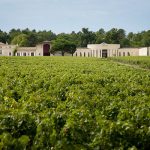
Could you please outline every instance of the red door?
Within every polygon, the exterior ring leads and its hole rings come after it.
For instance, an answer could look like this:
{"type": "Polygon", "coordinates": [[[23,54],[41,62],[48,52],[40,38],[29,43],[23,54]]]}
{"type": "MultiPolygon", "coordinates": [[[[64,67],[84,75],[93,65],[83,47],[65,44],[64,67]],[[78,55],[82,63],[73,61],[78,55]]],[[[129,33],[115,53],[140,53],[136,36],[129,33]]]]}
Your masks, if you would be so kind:
{"type": "Polygon", "coordinates": [[[50,45],[48,44],[44,44],[43,47],[43,56],[50,56],[50,51],[49,53],[50,47],[50,45]]]}

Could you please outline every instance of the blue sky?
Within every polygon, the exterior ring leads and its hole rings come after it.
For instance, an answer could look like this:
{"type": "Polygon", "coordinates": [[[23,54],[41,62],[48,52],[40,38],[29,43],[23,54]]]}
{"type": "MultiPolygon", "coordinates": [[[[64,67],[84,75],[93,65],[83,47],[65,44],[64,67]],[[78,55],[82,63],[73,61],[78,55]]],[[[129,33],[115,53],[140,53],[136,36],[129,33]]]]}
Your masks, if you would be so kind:
{"type": "Polygon", "coordinates": [[[122,28],[129,32],[139,32],[145,30],[150,30],[150,0],[0,0],[0,29],[4,31],[8,31],[13,28],[17,28],[24,29],[26,28],[40,30],[51,30],[56,33],[60,33],[62,32],[69,33],[72,31],[76,31],[76,32],[80,31],[84,27],[90,28],[88,30],[96,31],[103,27],[107,31],[114,27],[117,28],[122,28]]]}

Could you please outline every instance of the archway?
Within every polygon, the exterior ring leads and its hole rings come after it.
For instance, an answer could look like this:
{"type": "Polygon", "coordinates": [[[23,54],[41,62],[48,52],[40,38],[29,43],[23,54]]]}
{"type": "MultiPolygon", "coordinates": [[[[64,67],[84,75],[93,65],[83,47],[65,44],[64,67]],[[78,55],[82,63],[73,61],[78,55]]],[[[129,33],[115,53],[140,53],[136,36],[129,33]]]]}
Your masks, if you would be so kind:
{"type": "Polygon", "coordinates": [[[82,53],[80,51],[80,57],[82,57],[82,53]]]}
{"type": "Polygon", "coordinates": [[[44,44],[43,47],[43,56],[50,56],[50,51],[49,53],[50,47],[50,45],[48,44],[44,44]]]}
{"type": "Polygon", "coordinates": [[[84,53],[84,58],[86,55],[84,51],[84,53]]]}

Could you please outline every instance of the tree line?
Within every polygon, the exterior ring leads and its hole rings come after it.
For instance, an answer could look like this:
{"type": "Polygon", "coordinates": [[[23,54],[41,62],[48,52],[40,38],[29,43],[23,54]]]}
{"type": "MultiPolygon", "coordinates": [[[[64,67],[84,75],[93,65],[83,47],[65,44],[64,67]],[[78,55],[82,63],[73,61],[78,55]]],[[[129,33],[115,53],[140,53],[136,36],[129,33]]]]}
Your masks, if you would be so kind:
{"type": "Polygon", "coordinates": [[[4,31],[0,30],[0,42],[12,44],[17,44],[20,46],[35,46],[35,45],[44,41],[52,41],[52,42],[55,47],[55,49],[59,49],[62,43],[65,43],[65,49],[68,49],[68,43],[74,50],[74,46],[79,47],[86,47],[88,43],[89,44],[99,44],[103,42],[110,44],[120,44],[122,48],[123,47],[146,47],[150,46],[150,30],[136,33],[131,32],[127,34],[125,30],[123,29],[112,28],[111,30],[107,31],[106,31],[102,28],[95,32],[91,31],[87,28],[82,28],[82,30],[78,32],[73,31],[69,34],[65,33],[56,34],[50,30],[51,31],[47,31],[45,30],[41,31],[31,30],[27,28],[23,30],[19,29],[11,29],[8,33],[4,31]]]}

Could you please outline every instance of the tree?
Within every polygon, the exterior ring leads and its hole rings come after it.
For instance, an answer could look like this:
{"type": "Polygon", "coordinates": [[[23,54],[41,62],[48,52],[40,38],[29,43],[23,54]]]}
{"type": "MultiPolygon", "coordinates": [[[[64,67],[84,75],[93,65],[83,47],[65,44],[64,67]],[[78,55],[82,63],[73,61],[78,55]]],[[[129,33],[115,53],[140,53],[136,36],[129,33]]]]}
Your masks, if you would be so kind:
{"type": "Polygon", "coordinates": [[[8,39],[8,34],[7,33],[0,30],[0,42],[6,43],[8,39]]]}
{"type": "Polygon", "coordinates": [[[130,42],[132,47],[141,47],[142,45],[142,38],[143,38],[141,33],[136,33],[138,34],[134,34],[132,38],[131,42],[130,42]]]}
{"type": "Polygon", "coordinates": [[[143,32],[142,38],[142,42],[141,40],[142,43],[142,46],[146,47],[144,46],[149,47],[150,45],[150,30],[146,32],[143,32]]]}
{"type": "Polygon", "coordinates": [[[11,29],[9,33],[9,43],[12,43],[12,40],[17,36],[23,33],[21,31],[20,29],[11,29]]]}
{"type": "Polygon", "coordinates": [[[105,42],[105,33],[104,29],[101,29],[95,33],[96,35],[96,42],[94,43],[99,44],[101,44],[99,43],[105,42]]]}
{"type": "Polygon", "coordinates": [[[39,42],[36,41],[38,41],[36,33],[32,32],[30,32],[27,36],[28,41],[28,45],[31,46],[37,46],[35,45],[39,42]]]}
{"type": "Polygon", "coordinates": [[[76,50],[76,45],[74,43],[70,42],[68,42],[66,46],[66,48],[67,52],[72,54],[72,57],[73,55],[76,50]]]}
{"type": "Polygon", "coordinates": [[[77,33],[75,31],[71,31],[73,32],[70,34],[70,40],[74,43],[75,43],[78,48],[80,45],[79,37],[77,33]]]}
{"type": "Polygon", "coordinates": [[[121,44],[122,42],[126,37],[125,30],[121,29],[113,28],[107,32],[106,35],[106,42],[112,44],[110,43],[115,44],[117,44],[115,43],[121,44]]]}
{"type": "Polygon", "coordinates": [[[13,56],[15,56],[17,52],[18,47],[15,47],[13,51],[13,56]]]}
{"type": "Polygon", "coordinates": [[[105,42],[109,44],[120,44],[122,48],[123,47],[141,47],[150,46],[150,30],[137,33],[130,32],[127,36],[126,33],[124,29],[120,29],[114,28],[106,32],[105,32],[103,28],[101,28],[97,31],[95,32],[91,31],[87,28],[82,28],[82,30],[78,32],[73,31],[69,34],[63,33],[57,34],[57,35],[50,30],[48,31],[45,30],[41,31],[31,30],[27,28],[22,30],[18,29],[11,29],[9,33],[3,32],[5,31],[0,30],[0,42],[6,43],[6,42],[14,44],[19,44],[19,46],[35,46],[39,43],[43,42],[44,41],[50,41],[58,39],[62,39],[66,41],[68,41],[74,44],[78,47],[86,47],[88,43],[89,44],[99,44],[103,42],[105,42]]]}
{"type": "Polygon", "coordinates": [[[76,45],[70,41],[65,39],[59,38],[57,39],[52,41],[52,44],[51,53],[56,53],[57,51],[61,51],[63,57],[66,52],[72,54],[73,56],[73,52],[74,53],[76,49],[76,45]]]}
{"type": "Polygon", "coordinates": [[[118,43],[117,39],[116,41],[117,37],[117,30],[118,29],[114,28],[110,30],[106,33],[106,42],[110,44],[112,43],[113,44],[118,43]]]}
{"type": "Polygon", "coordinates": [[[45,41],[50,41],[56,39],[56,33],[55,35],[52,31],[48,31],[44,30],[45,31],[41,31],[37,32],[36,36],[37,34],[37,42],[39,43],[45,41]]]}
{"type": "Polygon", "coordinates": [[[129,39],[125,38],[121,40],[120,43],[121,47],[130,47],[130,43],[129,39]]]}
{"type": "Polygon", "coordinates": [[[28,36],[25,34],[21,34],[15,37],[14,38],[11,43],[19,46],[28,46],[29,45],[28,42],[28,36]]]}
{"type": "Polygon", "coordinates": [[[82,28],[82,32],[78,32],[79,39],[80,41],[80,45],[79,43],[80,47],[86,47],[88,43],[89,44],[94,44],[96,39],[96,36],[94,32],[88,30],[90,29],[87,28],[82,28]]]}

